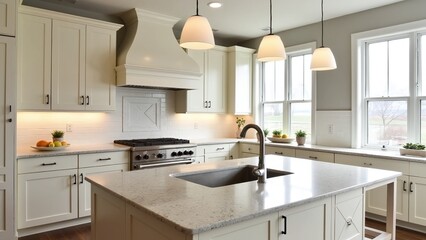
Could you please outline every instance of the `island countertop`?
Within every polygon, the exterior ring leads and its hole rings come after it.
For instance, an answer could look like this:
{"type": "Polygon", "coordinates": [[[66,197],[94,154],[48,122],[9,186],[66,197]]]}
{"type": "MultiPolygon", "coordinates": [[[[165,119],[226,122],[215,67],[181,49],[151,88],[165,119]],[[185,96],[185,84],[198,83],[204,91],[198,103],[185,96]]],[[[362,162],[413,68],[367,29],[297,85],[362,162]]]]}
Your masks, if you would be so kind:
{"type": "Polygon", "coordinates": [[[258,157],[229,160],[213,164],[203,164],[181,165],[119,173],[110,173],[85,177],[88,181],[123,199],[135,207],[151,215],[185,233],[195,234],[290,208],[359,188],[393,180],[402,173],[390,171],[314,161],[296,158],[267,155],[265,159],[266,167],[293,173],[282,177],[269,178],[265,184],[260,184],[254,181],[214,188],[207,187],[174,177],[174,175],[195,172],[210,171],[215,169],[232,168],[248,165],[257,165],[258,157]]]}

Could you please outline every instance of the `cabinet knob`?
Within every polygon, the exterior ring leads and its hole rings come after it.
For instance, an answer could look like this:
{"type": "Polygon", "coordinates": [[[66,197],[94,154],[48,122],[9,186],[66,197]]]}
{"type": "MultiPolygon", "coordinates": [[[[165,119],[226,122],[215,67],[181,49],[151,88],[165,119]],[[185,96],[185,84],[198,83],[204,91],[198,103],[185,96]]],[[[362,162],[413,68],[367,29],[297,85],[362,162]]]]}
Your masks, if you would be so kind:
{"type": "Polygon", "coordinates": [[[351,217],[348,217],[346,220],[346,222],[348,226],[352,225],[353,221],[351,217]]]}
{"type": "Polygon", "coordinates": [[[7,122],[11,123],[13,121],[10,117],[8,120],[7,118],[7,122]]]}

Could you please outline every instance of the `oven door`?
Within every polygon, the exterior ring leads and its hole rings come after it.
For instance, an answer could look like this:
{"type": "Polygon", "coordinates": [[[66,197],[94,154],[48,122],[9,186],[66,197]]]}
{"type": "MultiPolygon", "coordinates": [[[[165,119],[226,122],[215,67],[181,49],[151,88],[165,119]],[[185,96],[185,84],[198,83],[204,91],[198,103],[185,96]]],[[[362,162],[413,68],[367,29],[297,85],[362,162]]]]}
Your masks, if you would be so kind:
{"type": "Polygon", "coordinates": [[[130,170],[139,170],[153,168],[164,167],[176,165],[191,164],[195,162],[195,159],[191,158],[186,158],[184,159],[175,159],[167,161],[158,161],[154,163],[152,162],[147,163],[149,162],[143,163],[145,162],[133,163],[132,165],[132,169],[130,170]]]}

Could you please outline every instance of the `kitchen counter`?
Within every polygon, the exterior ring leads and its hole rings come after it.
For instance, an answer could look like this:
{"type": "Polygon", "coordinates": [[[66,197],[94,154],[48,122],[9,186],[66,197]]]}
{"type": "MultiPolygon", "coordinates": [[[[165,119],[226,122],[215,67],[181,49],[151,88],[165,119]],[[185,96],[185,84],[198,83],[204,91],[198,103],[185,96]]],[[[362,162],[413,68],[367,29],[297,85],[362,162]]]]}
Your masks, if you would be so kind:
{"type": "Polygon", "coordinates": [[[232,168],[244,165],[257,165],[257,157],[232,160],[211,164],[182,165],[137,171],[89,176],[85,178],[93,185],[115,196],[145,213],[181,232],[188,234],[196,234],[269,214],[356,189],[393,181],[402,174],[397,172],[335,164],[271,155],[266,155],[266,167],[294,173],[281,177],[270,178],[266,184],[259,184],[255,181],[215,188],[210,188],[173,177],[172,175],[200,171],[208,171],[213,169],[232,168]]]}
{"type": "Polygon", "coordinates": [[[61,156],[77,154],[96,153],[106,152],[123,151],[129,151],[130,147],[122,145],[116,144],[110,143],[112,144],[105,144],[83,145],[71,145],[63,150],[53,151],[41,151],[34,149],[30,147],[22,147],[17,149],[17,159],[28,158],[44,157],[49,156],[61,156]]]}

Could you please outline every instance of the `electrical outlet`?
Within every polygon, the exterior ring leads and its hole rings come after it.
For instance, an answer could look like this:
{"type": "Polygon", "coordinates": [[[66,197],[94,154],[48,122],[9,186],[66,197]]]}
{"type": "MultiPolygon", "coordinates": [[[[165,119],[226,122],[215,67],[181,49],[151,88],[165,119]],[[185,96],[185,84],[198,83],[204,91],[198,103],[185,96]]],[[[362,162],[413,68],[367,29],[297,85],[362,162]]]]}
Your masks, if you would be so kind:
{"type": "Polygon", "coordinates": [[[66,132],[72,132],[72,124],[66,124],[66,132]]]}
{"type": "Polygon", "coordinates": [[[194,125],[194,129],[198,129],[198,123],[195,122],[194,125]]]}
{"type": "Polygon", "coordinates": [[[334,125],[333,124],[329,124],[328,127],[328,132],[329,134],[333,134],[334,132],[334,125]]]}

